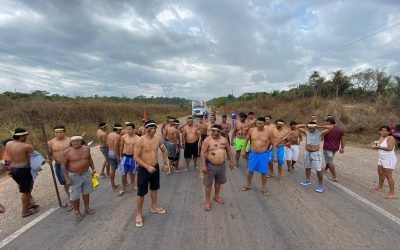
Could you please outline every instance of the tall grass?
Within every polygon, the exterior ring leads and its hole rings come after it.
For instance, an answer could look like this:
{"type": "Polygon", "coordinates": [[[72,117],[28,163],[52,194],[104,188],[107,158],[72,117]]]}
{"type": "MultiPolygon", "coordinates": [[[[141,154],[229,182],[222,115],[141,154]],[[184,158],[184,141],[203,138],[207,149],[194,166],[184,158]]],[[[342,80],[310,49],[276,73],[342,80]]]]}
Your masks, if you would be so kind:
{"type": "Polygon", "coordinates": [[[142,125],[143,112],[146,111],[148,118],[161,122],[166,115],[172,115],[177,117],[189,114],[191,109],[188,106],[164,104],[144,104],[131,101],[125,101],[85,100],[77,100],[51,101],[40,98],[32,100],[13,100],[9,98],[0,98],[0,140],[12,137],[10,131],[18,127],[27,128],[30,134],[28,141],[43,153],[45,150],[45,139],[42,133],[41,126],[44,125],[46,134],[48,140],[54,137],[52,128],[56,125],[62,124],[66,126],[68,135],[80,135],[84,133],[86,141],[95,140],[97,127],[98,123],[102,121],[108,122],[111,125],[118,122],[122,124],[126,121],[133,121],[138,128],[142,125]]]}

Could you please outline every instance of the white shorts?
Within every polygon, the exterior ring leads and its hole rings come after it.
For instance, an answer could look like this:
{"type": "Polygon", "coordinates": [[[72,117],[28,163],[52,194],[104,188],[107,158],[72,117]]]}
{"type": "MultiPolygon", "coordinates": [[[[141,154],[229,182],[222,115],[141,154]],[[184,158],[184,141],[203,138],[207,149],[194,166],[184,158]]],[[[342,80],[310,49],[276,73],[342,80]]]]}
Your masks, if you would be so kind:
{"type": "Polygon", "coordinates": [[[395,155],[394,154],[392,155],[379,155],[378,158],[378,165],[383,167],[384,168],[390,169],[394,169],[396,165],[397,161],[397,159],[395,155]]]}
{"type": "Polygon", "coordinates": [[[299,151],[299,145],[290,145],[290,147],[286,146],[285,147],[285,154],[286,160],[291,161],[298,161],[299,151]]]}
{"type": "Polygon", "coordinates": [[[321,153],[320,151],[310,152],[306,150],[304,152],[304,165],[306,169],[311,169],[314,164],[316,171],[322,171],[322,166],[321,153]]]}

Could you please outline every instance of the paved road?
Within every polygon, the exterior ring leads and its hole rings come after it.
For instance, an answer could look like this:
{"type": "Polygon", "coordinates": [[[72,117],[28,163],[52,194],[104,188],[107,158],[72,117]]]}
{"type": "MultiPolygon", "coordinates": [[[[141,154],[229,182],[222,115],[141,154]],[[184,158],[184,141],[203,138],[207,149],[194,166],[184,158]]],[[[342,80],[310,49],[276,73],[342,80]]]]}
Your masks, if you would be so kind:
{"type": "MultiPolygon", "coordinates": [[[[239,191],[245,181],[246,172],[242,161],[240,167],[227,173],[228,181],[222,188],[222,195],[227,204],[221,205],[213,203],[212,211],[206,212],[202,210],[203,196],[203,189],[198,170],[191,169],[188,173],[177,173],[169,176],[162,175],[158,201],[167,211],[165,215],[151,214],[149,210],[149,197],[145,198],[144,227],[135,228],[135,193],[130,191],[120,198],[110,189],[108,179],[102,179],[101,184],[91,196],[91,205],[97,211],[95,215],[85,217],[82,222],[76,223],[72,213],[60,208],[55,211],[5,246],[5,249],[127,249],[399,249],[400,241],[400,225],[329,183],[325,192],[321,194],[314,192],[314,186],[303,187],[299,185],[304,176],[301,162],[297,166],[297,171],[291,175],[285,175],[285,182],[280,184],[273,178],[267,180],[271,196],[266,198],[261,194],[259,175],[255,176],[253,189],[246,192],[239,191]]],[[[92,153],[98,154],[96,147],[92,153]]],[[[315,175],[312,184],[316,184],[315,175]]]]}

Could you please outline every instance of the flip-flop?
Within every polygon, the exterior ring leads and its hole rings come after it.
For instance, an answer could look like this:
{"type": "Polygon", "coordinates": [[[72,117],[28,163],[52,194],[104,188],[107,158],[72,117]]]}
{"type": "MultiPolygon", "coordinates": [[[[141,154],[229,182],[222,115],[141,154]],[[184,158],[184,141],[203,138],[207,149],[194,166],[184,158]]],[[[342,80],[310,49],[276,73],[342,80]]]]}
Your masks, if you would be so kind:
{"type": "Polygon", "coordinates": [[[93,210],[89,210],[91,211],[85,211],[85,214],[90,215],[96,214],[95,213],[95,211],[93,210]]]}
{"type": "Polygon", "coordinates": [[[371,186],[370,189],[373,190],[381,192],[385,191],[384,190],[384,188],[380,188],[377,186],[371,186]]]}
{"type": "Polygon", "coordinates": [[[175,170],[175,173],[179,173],[183,171],[181,170],[175,170]]]}
{"type": "Polygon", "coordinates": [[[70,212],[69,211],[73,210],[73,206],[69,204],[68,206],[67,204],[66,211],[70,212]]]}
{"type": "Polygon", "coordinates": [[[32,205],[28,208],[31,209],[35,209],[39,208],[39,205],[35,204],[32,205]]]}
{"type": "Polygon", "coordinates": [[[328,179],[331,181],[337,182],[339,180],[337,178],[329,177],[328,179]]]}
{"type": "Polygon", "coordinates": [[[251,187],[245,186],[240,190],[243,191],[247,191],[253,188],[251,187]]]}
{"type": "Polygon", "coordinates": [[[262,194],[267,197],[271,195],[270,194],[268,191],[262,191],[262,194]]]}
{"type": "Polygon", "coordinates": [[[215,197],[213,200],[219,204],[224,204],[224,202],[221,197],[215,197]]]}
{"type": "Polygon", "coordinates": [[[166,212],[164,208],[160,207],[154,210],[152,207],[150,210],[152,213],[164,214],[166,212]]]}
{"type": "Polygon", "coordinates": [[[136,227],[142,227],[143,225],[143,218],[139,219],[140,218],[136,217],[136,227]]]}
{"type": "Polygon", "coordinates": [[[116,184],[113,188],[112,186],[112,190],[115,191],[118,189],[119,185],[120,184],[116,184]]]}
{"type": "Polygon", "coordinates": [[[386,194],[385,197],[387,199],[395,199],[398,197],[396,195],[386,194]]]}
{"type": "Polygon", "coordinates": [[[125,192],[125,191],[120,190],[118,194],[118,196],[122,196],[125,192]]]}
{"type": "Polygon", "coordinates": [[[275,176],[271,174],[270,176],[269,174],[265,177],[268,178],[274,177],[275,176]]]}
{"type": "Polygon", "coordinates": [[[209,202],[205,202],[207,203],[204,203],[204,210],[206,211],[210,211],[211,209],[211,204],[209,202]]]}
{"type": "Polygon", "coordinates": [[[35,208],[37,209],[29,209],[27,213],[23,214],[22,215],[23,218],[30,216],[40,211],[38,210],[40,209],[35,208]]]}

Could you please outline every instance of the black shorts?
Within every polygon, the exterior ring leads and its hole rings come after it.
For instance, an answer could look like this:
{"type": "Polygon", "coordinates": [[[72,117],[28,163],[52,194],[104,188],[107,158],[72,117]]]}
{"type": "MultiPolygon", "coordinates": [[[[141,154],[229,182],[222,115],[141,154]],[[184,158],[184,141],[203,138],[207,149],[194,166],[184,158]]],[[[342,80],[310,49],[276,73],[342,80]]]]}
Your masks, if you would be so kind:
{"type": "Polygon", "coordinates": [[[137,171],[137,187],[138,187],[137,191],[137,195],[141,197],[145,196],[148,192],[149,186],[150,183],[150,190],[158,190],[160,187],[160,169],[158,163],[155,167],[156,171],[153,173],[149,173],[144,167],[138,166],[137,171]]]}
{"type": "Polygon", "coordinates": [[[207,137],[207,135],[201,135],[201,137],[202,143],[207,137]]]}
{"type": "Polygon", "coordinates": [[[193,158],[198,158],[199,156],[198,141],[197,141],[193,143],[185,143],[184,156],[184,158],[192,158],[193,155],[193,158]]]}
{"type": "Polygon", "coordinates": [[[30,168],[11,168],[11,175],[14,181],[19,185],[19,189],[20,193],[28,193],[32,191],[34,182],[30,171],[30,168]]]}

